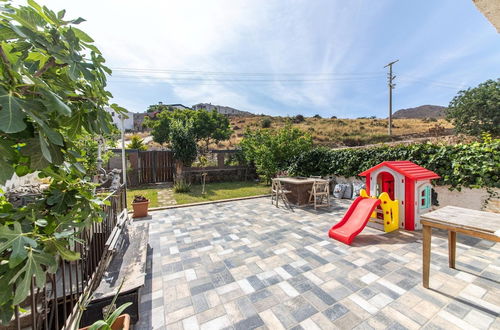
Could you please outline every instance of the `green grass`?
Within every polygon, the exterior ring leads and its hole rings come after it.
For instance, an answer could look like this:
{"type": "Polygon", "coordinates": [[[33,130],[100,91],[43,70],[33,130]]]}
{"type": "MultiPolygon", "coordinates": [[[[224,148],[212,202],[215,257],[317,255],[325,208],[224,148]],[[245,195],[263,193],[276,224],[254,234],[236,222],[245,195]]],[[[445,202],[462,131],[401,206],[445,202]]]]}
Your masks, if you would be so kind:
{"type": "MultiPolygon", "coordinates": [[[[260,195],[270,193],[270,186],[263,184],[265,183],[249,182],[227,182],[223,183],[210,183],[205,185],[205,194],[201,195],[202,185],[192,185],[190,193],[174,193],[174,197],[176,201],[177,205],[227,199],[260,195]]],[[[134,195],[142,195],[150,200],[149,208],[163,206],[165,206],[158,203],[158,193],[160,190],[166,188],[157,188],[153,187],[149,188],[142,187],[140,188],[127,190],[127,198],[128,204],[131,208],[131,202],[133,199],[134,195]]]]}
{"type": "Polygon", "coordinates": [[[127,189],[127,204],[130,209],[132,208],[131,204],[133,199],[135,195],[141,195],[147,198],[150,202],[149,206],[150,208],[154,207],[158,207],[158,193],[159,189],[157,188],[141,188],[137,189],[127,189]]]}
{"type": "Polygon", "coordinates": [[[206,184],[205,191],[207,192],[203,195],[201,194],[202,186],[200,185],[195,185],[191,186],[191,191],[188,193],[174,193],[174,197],[178,205],[179,204],[184,204],[218,200],[252,196],[266,194],[270,193],[270,187],[262,183],[250,182],[227,182],[225,183],[212,183],[206,184]]]}

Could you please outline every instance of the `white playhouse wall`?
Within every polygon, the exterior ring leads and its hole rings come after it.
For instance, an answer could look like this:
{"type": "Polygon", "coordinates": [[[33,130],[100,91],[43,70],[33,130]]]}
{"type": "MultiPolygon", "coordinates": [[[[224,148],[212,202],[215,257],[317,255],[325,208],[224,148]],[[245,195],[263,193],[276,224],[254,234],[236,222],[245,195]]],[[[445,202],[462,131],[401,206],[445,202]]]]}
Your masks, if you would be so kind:
{"type": "Polygon", "coordinates": [[[374,196],[377,192],[377,179],[380,173],[385,172],[390,173],[394,178],[394,196],[399,202],[399,227],[404,229],[403,225],[405,220],[405,209],[404,205],[405,201],[405,176],[401,174],[386,166],[383,166],[370,173],[370,195],[374,196]]]}

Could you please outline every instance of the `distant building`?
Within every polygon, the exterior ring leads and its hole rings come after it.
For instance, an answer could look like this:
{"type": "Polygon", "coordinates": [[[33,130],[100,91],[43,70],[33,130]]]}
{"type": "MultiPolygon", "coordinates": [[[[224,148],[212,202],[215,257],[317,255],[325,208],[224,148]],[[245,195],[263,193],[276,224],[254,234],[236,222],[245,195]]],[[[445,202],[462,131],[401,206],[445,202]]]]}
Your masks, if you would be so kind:
{"type": "MultiPolygon", "coordinates": [[[[118,114],[111,108],[106,106],[105,110],[111,114],[113,120],[113,124],[119,129],[121,129],[121,119],[120,119],[118,114]]],[[[124,128],[125,130],[129,130],[133,128],[133,113],[127,113],[128,119],[127,117],[124,121],[124,128]]]]}
{"type": "Polygon", "coordinates": [[[200,110],[205,109],[203,110],[211,111],[216,110],[218,113],[226,115],[241,116],[247,116],[252,115],[252,113],[245,111],[238,110],[227,106],[213,105],[210,103],[198,103],[200,104],[193,105],[192,108],[194,110],[200,110]]]}
{"type": "Polygon", "coordinates": [[[140,113],[133,113],[133,131],[147,131],[151,129],[143,126],[143,123],[146,116],[152,119],[156,117],[158,113],[166,109],[173,110],[177,109],[182,110],[190,110],[190,108],[185,106],[181,104],[164,104],[160,101],[157,105],[153,105],[148,108],[150,109],[154,109],[153,111],[140,113]],[[159,110],[155,110],[156,107],[159,110]]]}

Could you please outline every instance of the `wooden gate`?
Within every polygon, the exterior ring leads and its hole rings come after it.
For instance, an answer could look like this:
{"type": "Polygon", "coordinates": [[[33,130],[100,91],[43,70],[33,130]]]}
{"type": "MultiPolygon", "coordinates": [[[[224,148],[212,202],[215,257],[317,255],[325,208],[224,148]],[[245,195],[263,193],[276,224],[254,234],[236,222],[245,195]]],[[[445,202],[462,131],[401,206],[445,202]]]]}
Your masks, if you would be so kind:
{"type": "Polygon", "coordinates": [[[175,164],[172,153],[171,151],[139,151],[138,155],[139,179],[139,184],[148,183],[173,182],[175,170],[175,164]]]}

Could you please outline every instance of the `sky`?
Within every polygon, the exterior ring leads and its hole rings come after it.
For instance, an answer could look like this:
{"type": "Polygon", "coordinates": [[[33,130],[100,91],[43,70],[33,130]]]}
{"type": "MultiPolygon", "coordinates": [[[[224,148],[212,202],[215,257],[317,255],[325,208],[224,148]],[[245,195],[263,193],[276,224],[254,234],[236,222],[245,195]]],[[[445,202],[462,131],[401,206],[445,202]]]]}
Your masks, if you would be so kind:
{"type": "Polygon", "coordinates": [[[202,102],[229,106],[258,114],[289,116],[296,115],[353,118],[365,116],[388,117],[387,62],[399,60],[393,67],[396,86],[393,92],[393,110],[429,104],[446,106],[459,90],[476,86],[484,80],[500,78],[500,36],[489,22],[476,8],[471,0],[422,0],[418,1],[380,0],[193,0],[140,1],[116,0],[94,1],[38,0],[53,10],[67,9],[66,18],[83,17],[87,21],[78,26],[93,38],[113,71],[108,87],[114,96],[113,101],[133,112],[144,112],[149,105],[161,102],[168,104],[180,103],[189,106],[202,102]]]}

